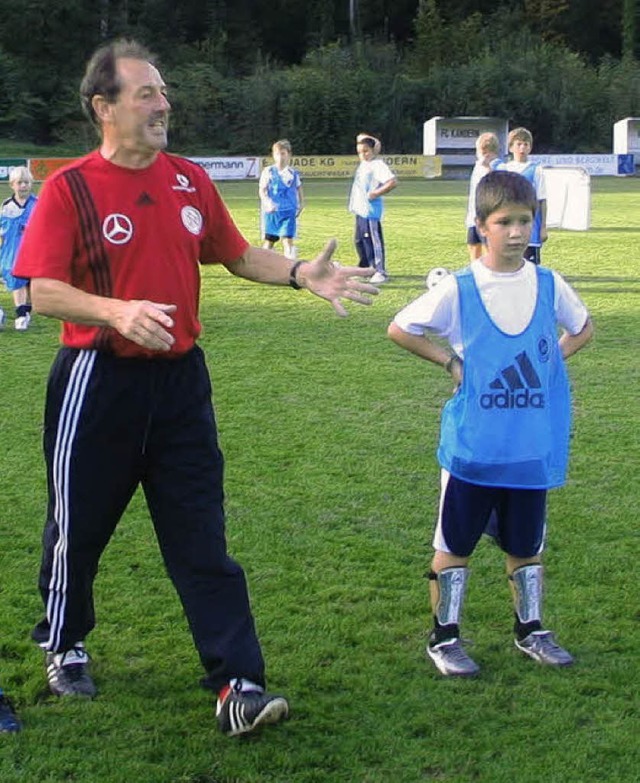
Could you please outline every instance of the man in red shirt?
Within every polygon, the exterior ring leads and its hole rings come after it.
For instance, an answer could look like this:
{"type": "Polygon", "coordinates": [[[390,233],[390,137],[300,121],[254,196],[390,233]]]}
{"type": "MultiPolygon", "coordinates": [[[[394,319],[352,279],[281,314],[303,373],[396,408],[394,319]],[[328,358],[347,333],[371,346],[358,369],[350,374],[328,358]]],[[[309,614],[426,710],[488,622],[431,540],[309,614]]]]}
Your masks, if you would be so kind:
{"type": "Polygon", "coordinates": [[[48,382],[44,437],[49,493],[40,581],[46,614],[32,634],[45,652],[49,687],[57,696],[96,694],[83,641],[95,625],[92,591],[100,557],[139,483],[143,488],[166,567],[181,599],[206,676],[205,683],[218,694],[216,712],[220,730],[231,736],[287,717],[288,701],[265,691],[264,663],[250,608],[244,572],[227,554],[224,527],[222,456],[218,446],[209,375],[198,345],[199,263],[222,263],[233,275],[259,282],[303,288],[329,301],[338,315],[347,315],[341,299],[367,304],[377,289],[366,281],[371,271],[334,266],[330,259],[336,243],[330,242],[313,262],[293,262],[274,252],[250,246],[236,228],[216,189],[200,166],[166,153],[169,110],[166,86],[148,51],[134,41],[120,41],[100,47],[90,60],[81,87],[82,106],[103,137],[100,149],[55,173],[45,185],[21,247],[15,273],[30,279],[34,310],[63,321],[62,342],[48,382]]]}

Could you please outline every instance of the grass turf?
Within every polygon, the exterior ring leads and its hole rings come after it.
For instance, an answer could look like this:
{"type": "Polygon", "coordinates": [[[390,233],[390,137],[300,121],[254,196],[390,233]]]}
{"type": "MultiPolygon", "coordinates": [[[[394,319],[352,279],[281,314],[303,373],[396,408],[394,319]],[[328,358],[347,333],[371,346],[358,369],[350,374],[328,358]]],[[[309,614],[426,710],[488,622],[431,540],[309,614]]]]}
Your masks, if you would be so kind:
{"type": "MultiPolygon", "coordinates": [[[[431,266],[464,266],[465,182],[405,182],[386,199],[385,231],[391,280],[371,308],[351,307],[351,318],[341,319],[306,293],[241,282],[216,267],[203,270],[202,341],[211,368],[221,441],[225,452],[229,547],[246,569],[272,690],[284,692],[291,700],[292,720],[255,738],[232,741],[217,734],[209,695],[198,687],[199,666],[178,601],[165,575],[142,497],[136,495],[105,554],[96,584],[97,627],[88,641],[100,694],[94,702],[60,702],[46,694],[41,655],[28,636],[41,610],[36,584],[46,486],[40,448],[44,384],[57,343],[58,324],[36,316],[27,334],[7,328],[0,337],[0,681],[16,702],[25,726],[21,735],[0,737],[0,780],[5,783],[366,783],[443,781],[457,783],[636,781],[638,772],[638,592],[633,567],[637,553],[640,296],[640,179],[592,179],[592,228],[588,233],[552,232],[542,258],[574,284],[593,314],[597,332],[593,343],[570,361],[575,418],[569,483],[550,494],[546,618],[578,662],[569,671],[550,671],[521,656],[512,646],[510,600],[500,553],[485,542],[475,552],[463,627],[483,672],[474,682],[442,679],[423,655],[429,623],[426,580],[439,474],[434,455],[441,406],[451,388],[445,373],[395,348],[384,334],[395,311],[424,290],[424,277],[431,266]]],[[[340,261],[353,262],[352,221],[346,210],[347,182],[306,182],[307,207],[301,219],[300,256],[311,257],[329,235],[338,237],[340,261]]],[[[259,242],[256,185],[224,182],[220,187],[238,223],[251,241],[259,242]]],[[[11,315],[10,296],[0,291],[0,305],[11,315]]]]}

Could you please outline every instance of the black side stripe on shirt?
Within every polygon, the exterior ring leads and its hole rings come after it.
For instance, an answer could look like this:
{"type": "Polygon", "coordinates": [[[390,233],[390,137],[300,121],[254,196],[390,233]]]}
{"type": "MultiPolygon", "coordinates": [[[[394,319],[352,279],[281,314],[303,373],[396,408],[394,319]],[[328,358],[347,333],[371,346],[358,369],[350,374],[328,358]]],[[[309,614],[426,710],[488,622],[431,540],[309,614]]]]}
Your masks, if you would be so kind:
{"type": "MultiPolygon", "coordinates": [[[[88,262],[94,285],[94,290],[97,295],[108,297],[112,296],[112,281],[109,260],[102,241],[102,229],[100,219],[91,193],[84,177],[78,169],[71,169],[64,174],[78,214],[81,236],[87,252],[88,262]]],[[[106,348],[109,341],[109,334],[107,329],[103,327],[99,332],[94,342],[95,348],[106,348]]]]}

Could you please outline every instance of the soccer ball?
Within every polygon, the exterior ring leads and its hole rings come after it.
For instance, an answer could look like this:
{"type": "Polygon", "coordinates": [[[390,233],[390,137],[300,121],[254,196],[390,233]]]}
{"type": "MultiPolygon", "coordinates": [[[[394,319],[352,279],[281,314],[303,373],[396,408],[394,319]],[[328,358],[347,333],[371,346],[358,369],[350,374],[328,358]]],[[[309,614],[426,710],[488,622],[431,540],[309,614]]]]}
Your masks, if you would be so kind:
{"type": "Polygon", "coordinates": [[[5,315],[4,311],[1,307],[0,310],[0,328],[1,330],[4,326],[5,322],[5,315]]]}
{"type": "Polygon", "coordinates": [[[437,267],[430,270],[425,279],[426,288],[430,290],[440,283],[446,276],[450,274],[449,270],[443,267],[437,267]]]}

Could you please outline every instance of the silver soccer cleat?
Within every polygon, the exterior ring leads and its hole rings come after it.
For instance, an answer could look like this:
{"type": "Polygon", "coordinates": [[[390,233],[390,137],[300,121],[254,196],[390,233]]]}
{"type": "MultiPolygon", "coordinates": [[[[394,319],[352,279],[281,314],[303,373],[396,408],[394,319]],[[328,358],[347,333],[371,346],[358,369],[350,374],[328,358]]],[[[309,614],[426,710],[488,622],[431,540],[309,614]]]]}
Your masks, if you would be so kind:
{"type": "Polygon", "coordinates": [[[566,666],[571,665],[574,661],[570,653],[555,642],[552,632],[543,630],[538,631],[534,631],[522,640],[514,639],[516,648],[540,663],[555,666],[566,666]]]}
{"type": "Polygon", "coordinates": [[[473,676],[479,673],[480,667],[476,663],[465,651],[462,642],[460,638],[451,638],[434,645],[431,641],[427,644],[426,650],[427,654],[433,661],[438,670],[443,674],[447,676],[473,676]]]}

